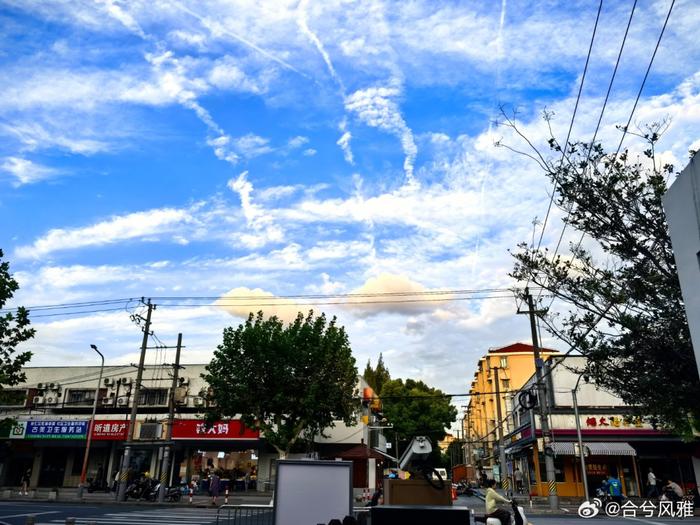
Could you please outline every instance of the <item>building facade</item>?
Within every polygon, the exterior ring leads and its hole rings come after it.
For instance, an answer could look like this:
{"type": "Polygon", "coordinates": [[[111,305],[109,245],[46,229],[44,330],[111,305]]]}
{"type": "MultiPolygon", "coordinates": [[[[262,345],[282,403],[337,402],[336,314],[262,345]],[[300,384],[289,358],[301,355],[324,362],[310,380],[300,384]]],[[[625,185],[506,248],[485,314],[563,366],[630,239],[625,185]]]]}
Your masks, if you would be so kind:
{"type": "MultiPolygon", "coordinates": [[[[501,417],[506,419],[504,433],[509,433],[513,430],[512,418],[507,417],[511,410],[513,395],[529,380],[535,370],[533,346],[523,343],[516,343],[503,347],[489,349],[488,353],[479,359],[470,388],[470,397],[463,423],[463,434],[466,438],[465,455],[468,464],[483,468],[490,475],[494,474],[493,467],[498,461],[496,450],[498,435],[497,429],[498,417],[497,403],[500,404],[501,417]],[[499,384],[494,383],[497,375],[499,384]],[[495,395],[498,386],[499,396],[495,395]]],[[[540,349],[541,356],[545,359],[558,353],[555,349],[540,349]]]]}
{"type": "MultiPolygon", "coordinates": [[[[517,466],[524,474],[531,495],[544,496],[549,493],[545,479],[544,454],[552,454],[555,463],[557,492],[561,496],[584,497],[583,481],[584,476],[579,454],[577,438],[577,418],[581,431],[586,464],[585,478],[592,496],[608,474],[616,475],[621,480],[624,494],[629,497],[645,495],[647,473],[651,467],[659,480],[672,479],[687,490],[694,488],[700,476],[700,439],[688,442],[655,427],[645,418],[634,415],[628,406],[618,397],[584,381],[576,371],[584,368],[586,358],[579,356],[553,356],[545,365],[545,381],[550,413],[551,443],[543,443],[540,421],[535,409],[524,409],[515,398],[510,409],[515,429],[507,436],[505,448],[509,473],[517,466]],[[572,391],[577,384],[578,416],[574,409],[572,391]]],[[[535,389],[536,382],[534,375],[522,387],[522,391],[535,389]]]]}
{"type": "MultiPolygon", "coordinates": [[[[201,377],[205,364],[182,364],[176,388],[172,390],[172,378],[162,366],[146,367],[143,374],[129,468],[133,476],[145,473],[160,478],[162,474],[170,485],[204,480],[208,471],[219,470],[230,483],[230,488],[268,490],[273,487],[277,452],[265,442],[257,430],[246,428],[237,418],[206,424],[205,419],[208,386],[201,377]],[[173,460],[168,473],[161,472],[163,455],[166,445],[171,447],[173,460]],[[168,440],[169,402],[172,395],[175,403],[174,423],[168,440]]],[[[4,392],[8,403],[1,408],[4,418],[12,418],[14,423],[0,438],[0,486],[17,487],[24,472],[31,471],[31,488],[77,487],[79,483],[100,367],[26,367],[26,382],[4,392]]],[[[130,428],[130,415],[137,369],[128,366],[105,366],[99,387],[97,411],[93,428],[87,475],[99,487],[111,487],[117,472],[130,428]]],[[[315,457],[341,457],[345,452],[370,440],[370,426],[362,419],[352,428],[340,422],[317,437],[315,445],[309,454],[315,457]]],[[[368,487],[369,468],[365,468],[366,475],[360,487],[368,487]]],[[[360,377],[358,387],[367,386],[360,377]]]]}

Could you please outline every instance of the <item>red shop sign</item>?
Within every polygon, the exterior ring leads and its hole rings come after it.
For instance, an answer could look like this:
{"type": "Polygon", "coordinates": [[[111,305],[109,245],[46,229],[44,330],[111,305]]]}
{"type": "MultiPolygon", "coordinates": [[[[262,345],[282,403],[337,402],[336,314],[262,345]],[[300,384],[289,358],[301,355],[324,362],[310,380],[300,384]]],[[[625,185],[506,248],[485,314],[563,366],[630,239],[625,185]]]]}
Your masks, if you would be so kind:
{"type": "Polygon", "coordinates": [[[111,420],[95,420],[93,425],[92,436],[92,440],[126,440],[129,426],[129,423],[125,421],[111,420]]]}
{"type": "Polygon", "coordinates": [[[176,419],[173,426],[172,439],[217,439],[234,440],[259,439],[259,431],[251,429],[245,427],[240,420],[218,421],[208,425],[203,420],[176,419]]]}

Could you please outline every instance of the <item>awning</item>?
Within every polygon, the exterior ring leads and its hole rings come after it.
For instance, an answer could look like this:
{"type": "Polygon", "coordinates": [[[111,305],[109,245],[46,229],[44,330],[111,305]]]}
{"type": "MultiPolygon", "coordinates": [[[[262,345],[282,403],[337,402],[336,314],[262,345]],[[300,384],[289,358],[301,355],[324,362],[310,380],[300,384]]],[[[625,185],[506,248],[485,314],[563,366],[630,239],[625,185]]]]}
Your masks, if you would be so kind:
{"type": "MultiPolygon", "coordinates": [[[[586,442],[582,445],[587,449],[587,455],[600,456],[637,456],[636,451],[632,446],[627,443],[621,442],[586,442]]],[[[555,455],[575,455],[575,442],[554,442],[551,445],[555,455]]]]}

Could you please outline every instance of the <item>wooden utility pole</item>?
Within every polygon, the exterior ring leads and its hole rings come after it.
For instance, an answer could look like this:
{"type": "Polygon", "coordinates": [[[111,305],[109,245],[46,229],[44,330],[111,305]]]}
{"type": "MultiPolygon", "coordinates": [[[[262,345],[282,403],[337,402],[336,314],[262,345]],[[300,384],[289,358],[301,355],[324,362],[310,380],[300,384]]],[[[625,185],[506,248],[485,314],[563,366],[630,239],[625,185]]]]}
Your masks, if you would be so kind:
{"type": "Polygon", "coordinates": [[[166,445],[164,449],[162,467],[160,477],[160,487],[158,497],[159,503],[164,501],[169,474],[170,469],[172,432],[174,421],[176,401],[175,394],[178,384],[180,356],[182,344],[182,333],[178,333],[175,362],[173,368],[173,375],[169,400],[169,410],[166,437],[166,445]]]}
{"type": "Polygon", "coordinates": [[[143,330],[143,335],[140,358],[138,367],[136,381],[131,390],[133,391],[130,421],[128,432],[128,436],[121,462],[118,492],[117,493],[117,501],[125,501],[125,496],[128,472],[130,464],[131,447],[133,446],[134,433],[138,407],[141,385],[143,377],[145,358],[150,332],[151,318],[152,312],[156,307],[149,298],[146,304],[148,309],[143,330]]]}

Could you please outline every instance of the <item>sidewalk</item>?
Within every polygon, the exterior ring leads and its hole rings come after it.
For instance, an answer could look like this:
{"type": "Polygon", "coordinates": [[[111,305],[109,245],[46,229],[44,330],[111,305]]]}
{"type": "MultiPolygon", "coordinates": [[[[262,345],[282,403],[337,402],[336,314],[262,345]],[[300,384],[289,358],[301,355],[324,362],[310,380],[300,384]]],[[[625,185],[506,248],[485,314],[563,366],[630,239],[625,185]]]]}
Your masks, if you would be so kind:
{"type": "MultiPolygon", "coordinates": [[[[4,490],[0,495],[0,501],[23,502],[35,502],[78,503],[104,505],[109,504],[120,504],[116,501],[114,493],[98,492],[89,493],[84,491],[82,500],[77,497],[77,489],[61,489],[55,498],[49,496],[49,490],[41,490],[31,491],[29,496],[21,496],[15,491],[4,490]]],[[[160,502],[139,501],[131,499],[120,503],[127,505],[162,506],[189,506],[203,508],[214,507],[211,502],[211,497],[206,494],[200,494],[192,496],[192,503],[190,503],[188,495],[183,495],[179,502],[160,502]]],[[[252,505],[268,505],[272,500],[272,492],[262,492],[249,491],[229,493],[228,504],[235,505],[247,504],[252,505]]],[[[225,503],[225,495],[218,497],[217,506],[225,503]]]]}

